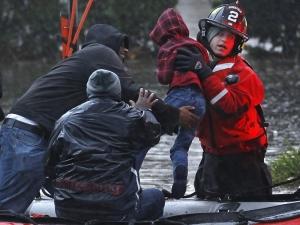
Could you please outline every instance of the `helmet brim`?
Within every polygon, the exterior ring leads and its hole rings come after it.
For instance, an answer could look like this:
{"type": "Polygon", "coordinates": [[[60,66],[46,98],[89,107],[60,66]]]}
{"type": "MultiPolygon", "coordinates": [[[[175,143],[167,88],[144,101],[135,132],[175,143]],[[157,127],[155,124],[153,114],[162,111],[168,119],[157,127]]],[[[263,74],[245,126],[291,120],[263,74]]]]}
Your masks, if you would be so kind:
{"type": "Polygon", "coordinates": [[[230,30],[233,34],[237,35],[242,38],[244,42],[248,41],[249,38],[247,34],[240,32],[227,25],[219,23],[209,19],[201,19],[199,22],[199,28],[201,31],[201,25],[202,27],[205,22],[205,26],[211,25],[209,26],[215,26],[223,29],[230,30]]]}

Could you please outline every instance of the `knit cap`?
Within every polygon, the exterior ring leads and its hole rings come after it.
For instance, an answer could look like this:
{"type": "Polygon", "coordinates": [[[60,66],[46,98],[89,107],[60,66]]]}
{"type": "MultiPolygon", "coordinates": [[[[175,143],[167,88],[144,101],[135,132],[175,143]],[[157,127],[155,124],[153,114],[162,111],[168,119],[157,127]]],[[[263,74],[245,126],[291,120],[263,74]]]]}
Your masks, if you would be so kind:
{"type": "Polygon", "coordinates": [[[109,96],[115,99],[121,100],[121,86],[120,81],[117,75],[114,73],[110,71],[102,69],[97,69],[99,70],[94,71],[90,76],[87,83],[86,88],[88,98],[98,97],[105,96],[109,96]]]}

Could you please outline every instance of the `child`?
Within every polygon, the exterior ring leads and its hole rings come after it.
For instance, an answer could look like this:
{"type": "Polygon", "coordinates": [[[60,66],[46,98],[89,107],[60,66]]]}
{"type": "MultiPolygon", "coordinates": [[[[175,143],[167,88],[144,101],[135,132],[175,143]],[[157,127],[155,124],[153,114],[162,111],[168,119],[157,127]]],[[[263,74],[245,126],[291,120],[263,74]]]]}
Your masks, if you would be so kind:
{"type": "Polygon", "coordinates": [[[257,74],[239,54],[242,50],[243,43],[248,40],[247,29],[247,23],[244,11],[238,4],[232,3],[219,6],[205,19],[200,20],[199,25],[200,30],[198,36],[198,40],[205,45],[212,55],[214,60],[214,66],[212,70],[205,63],[201,54],[192,52],[188,49],[179,49],[174,66],[181,71],[191,70],[197,73],[202,83],[203,91],[208,102],[207,111],[202,121],[197,134],[201,142],[203,153],[202,161],[199,166],[195,180],[195,189],[198,197],[222,197],[227,196],[238,197],[266,196],[271,194],[271,177],[264,160],[266,149],[268,144],[263,115],[260,105],[264,99],[264,85],[257,74]],[[202,66],[201,70],[194,68],[198,61],[202,66]]]}
{"type": "MultiPolygon", "coordinates": [[[[160,83],[165,85],[169,85],[168,93],[165,102],[176,107],[178,107],[190,105],[195,107],[195,112],[201,119],[205,112],[205,99],[201,92],[201,84],[196,73],[190,71],[182,73],[174,70],[173,66],[175,58],[177,54],[177,49],[183,47],[197,48],[202,53],[203,57],[207,63],[209,62],[208,54],[203,45],[194,40],[189,37],[189,31],[180,14],[172,8],[169,8],[162,13],[150,34],[150,38],[160,47],[157,58],[157,77],[160,83]]],[[[180,198],[184,196],[186,190],[188,167],[188,161],[187,157],[189,148],[195,135],[195,129],[187,129],[179,127],[177,137],[173,146],[170,151],[170,155],[173,166],[173,176],[172,197],[176,198],[180,198]]]]}

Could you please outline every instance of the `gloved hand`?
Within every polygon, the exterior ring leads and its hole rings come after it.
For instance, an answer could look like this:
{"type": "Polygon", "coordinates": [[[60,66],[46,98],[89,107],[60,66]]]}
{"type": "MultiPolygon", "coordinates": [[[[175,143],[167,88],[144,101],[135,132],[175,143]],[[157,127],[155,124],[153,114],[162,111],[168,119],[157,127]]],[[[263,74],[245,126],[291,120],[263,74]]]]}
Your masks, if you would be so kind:
{"type": "Polygon", "coordinates": [[[176,58],[174,64],[175,70],[177,70],[181,72],[191,71],[196,72],[200,80],[202,80],[206,78],[212,73],[212,69],[206,64],[201,53],[195,48],[179,48],[177,52],[176,58]]]}
{"type": "Polygon", "coordinates": [[[172,197],[178,199],[183,197],[186,191],[187,179],[187,169],[185,166],[181,165],[180,165],[178,166],[177,166],[174,172],[174,181],[172,187],[172,197]]]}

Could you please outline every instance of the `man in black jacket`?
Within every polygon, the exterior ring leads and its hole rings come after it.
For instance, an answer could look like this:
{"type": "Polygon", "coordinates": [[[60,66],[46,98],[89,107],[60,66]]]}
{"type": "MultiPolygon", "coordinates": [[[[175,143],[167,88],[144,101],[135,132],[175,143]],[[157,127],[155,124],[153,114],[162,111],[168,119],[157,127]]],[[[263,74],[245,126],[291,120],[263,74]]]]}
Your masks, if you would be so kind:
{"type": "MultiPolygon", "coordinates": [[[[118,55],[121,46],[123,46],[127,36],[121,33],[112,26],[103,24],[96,24],[89,29],[82,49],[78,51],[70,57],[60,62],[51,69],[50,72],[36,79],[28,90],[20,98],[12,108],[6,117],[1,128],[0,139],[1,148],[0,161],[0,208],[9,209],[19,212],[24,212],[30,204],[39,190],[44,179],[43,160],[48,143],[48,138],[54,126],[56,120],[67,111],[83,102],[87,99],[86,92],[86,83],[91,73],[98,69],[104,69],[109,70],[115,73],[119,76],[122,88],[122,98],[126,103],[130,100],[137,100],[140,86],[136,85],[130,76],[126,73],[122,61],[118,55]]],[[[152,110],[160,123],[164,132],[171,133],[176,125],[180,122],[184,126],[191,126],[197,123],[197,118],[190,112],[190,108],[184,107],[179,110],[163,103],[164,102],[160,100],[153,105],[152,110]]]]}
{"type": "Polygon", "coordinates": [[[149,148],[158,143],[160,136],[161,128],[159,123],[150,110],[156,100],[153,94],[141,88],[139,97],[134,107],[130,106],[121,100],[121,86],[117,75],[110,71],[99,69],[92,73],[87,84],[88,101],[70,110],[59,119],[52,134],[48,150],[48,157],[46,170],[54,185],[54,197],[57,216],[80,221],[86,221],[94,219],[116,221],[135,219],[142,220],[154,220],[162,216],[164,205],[164,197],[161,191],[154,189],[141,190],[137,172],[134,167],[136,157],[142,149],[149,148]]]}

